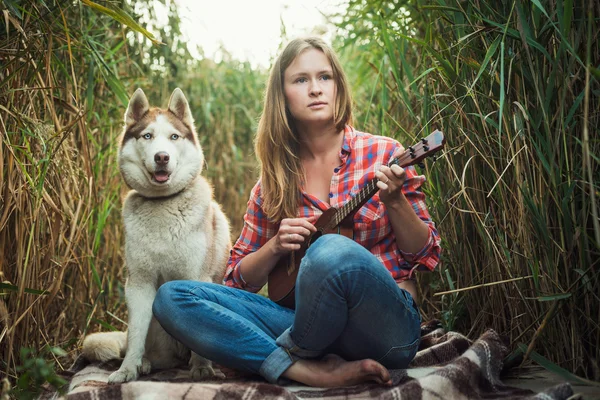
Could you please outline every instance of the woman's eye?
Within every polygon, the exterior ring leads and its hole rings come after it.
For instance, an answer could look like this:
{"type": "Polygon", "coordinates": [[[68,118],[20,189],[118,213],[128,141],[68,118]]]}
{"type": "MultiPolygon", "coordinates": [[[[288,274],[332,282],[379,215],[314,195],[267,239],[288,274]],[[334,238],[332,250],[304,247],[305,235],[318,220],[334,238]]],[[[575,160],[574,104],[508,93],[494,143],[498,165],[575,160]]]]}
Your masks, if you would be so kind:
{"type": "Polygon", "coordinates": [[[298,78],[296,81],[296,82],[301,83],[303,83],[307,81],[307,79],[305,78],[298,78]]]}
{"type": "Polygon", "coordinates": [[[177,134],[172,134],[171,136],[171,140],[177,140],[179,137],[179,135],[177,134]]]}
{"type": "Polygon", "coordinates": [[[152,134],[148,133],[147,133],[143,135],[143,138],[147,140],[151,139],[152,138],[152,134]]]}
{"type": "Polygon", "coordinates": [[[331,79],[331,76],[327,75],[323,75],[322,78],[323,80],[327,80],[331,79]]]}

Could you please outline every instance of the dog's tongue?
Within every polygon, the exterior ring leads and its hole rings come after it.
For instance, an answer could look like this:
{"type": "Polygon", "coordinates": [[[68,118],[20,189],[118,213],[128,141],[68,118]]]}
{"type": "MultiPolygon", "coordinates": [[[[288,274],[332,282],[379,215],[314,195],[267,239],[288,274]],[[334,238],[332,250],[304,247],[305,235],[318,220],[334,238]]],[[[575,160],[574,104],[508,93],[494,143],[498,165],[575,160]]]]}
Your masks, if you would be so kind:
{"type": "Polygon", "coordinates": [[[167,172],[165,171],[157,171],[156,173],[155,171],[154,177],[157,182],[165,182],[168,180],[169,176],[167,172]]]}

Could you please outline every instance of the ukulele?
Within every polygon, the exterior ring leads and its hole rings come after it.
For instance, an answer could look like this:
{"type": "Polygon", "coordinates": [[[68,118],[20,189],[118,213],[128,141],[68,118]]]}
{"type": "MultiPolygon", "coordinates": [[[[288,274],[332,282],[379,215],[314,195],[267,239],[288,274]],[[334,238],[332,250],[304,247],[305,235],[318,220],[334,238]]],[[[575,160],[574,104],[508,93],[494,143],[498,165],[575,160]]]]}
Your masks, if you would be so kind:
{"type": "MultiPolygon", "coordinates": [[[[291,252],[279,260],[268,277],[268,297],[280,305],[293,309],[295,308],[295,286],[301,260],[310,245],[325,233],[338,233],[353,239],[353,221],[354,215],[379,189],[377,185],[378,179],[375,178],[367,182],[365,186],[340,208],[330,207],[317,220],[314,225],[317,230],[308,237],[302,244],[300,249],[291,252]]],[[[419,164],[424,159],[432,155],[443,148],[445,141],[442,131],[437,130],[406,150],[403,154],[389,162],[388,166],[397,165],[403,168],[414,164],[419,164]]]]}

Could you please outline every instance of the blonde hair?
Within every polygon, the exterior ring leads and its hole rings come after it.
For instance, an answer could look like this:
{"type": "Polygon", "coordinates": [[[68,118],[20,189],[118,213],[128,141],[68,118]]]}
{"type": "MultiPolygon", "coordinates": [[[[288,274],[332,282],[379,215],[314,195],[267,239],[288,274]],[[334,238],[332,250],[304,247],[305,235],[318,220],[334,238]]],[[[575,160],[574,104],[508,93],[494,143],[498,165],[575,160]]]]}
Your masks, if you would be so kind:
{"type": "Polygon", "coordinates": [[[261,165],[261,193],[263,201],[263,208],[268,218],[278,222],[284,218],[296,217],[301,198],[301,188],[304,175],[299,154],[299,142],[293,118],[286,106],[283,83],[285,70],[305,50],[314,48],[323,52],[329,60],[333,71],[333,78],[336,84],[337,92],[333,117],[336,129],[343,130],[346,124],[351,124],[351,98],[346,76],[333,49],[321,39],[316,37],[294,39],[289,42],[272,67],[265,92],[263,111],[258,126],[255,143],[255,150],[261,165]]]}

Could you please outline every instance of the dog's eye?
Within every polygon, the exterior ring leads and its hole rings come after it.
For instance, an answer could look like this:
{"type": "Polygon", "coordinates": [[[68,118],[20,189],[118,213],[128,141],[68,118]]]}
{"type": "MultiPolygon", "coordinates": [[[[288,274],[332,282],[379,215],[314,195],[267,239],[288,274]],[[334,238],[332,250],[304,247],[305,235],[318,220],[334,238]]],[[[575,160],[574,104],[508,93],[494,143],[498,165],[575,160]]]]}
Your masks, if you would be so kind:
{"type": "Polygon", "coordinates": [[[179,135],[177,134],[172,134],[171,136],[171,140],[177,140],[179,137],[179,135]]]}
{"type": "Polygon", "coordinates": [[[151,139],[152,138],[152,134],[151,133],[147,133],[142,136],[142,137],[147,140],[151,139]]]}

